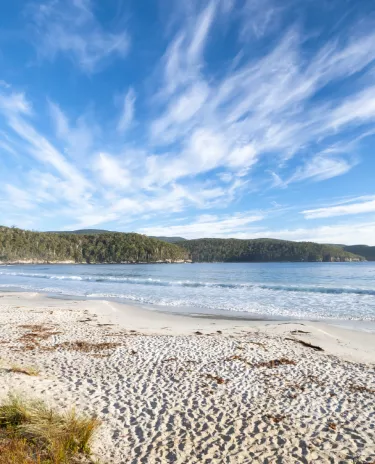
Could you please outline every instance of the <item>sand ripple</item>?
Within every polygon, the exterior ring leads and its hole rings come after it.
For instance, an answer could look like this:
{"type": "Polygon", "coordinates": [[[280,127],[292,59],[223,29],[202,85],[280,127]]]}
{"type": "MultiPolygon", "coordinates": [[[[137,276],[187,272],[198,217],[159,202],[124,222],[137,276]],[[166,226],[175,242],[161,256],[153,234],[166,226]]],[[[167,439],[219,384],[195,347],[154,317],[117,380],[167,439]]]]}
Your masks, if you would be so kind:
{"type": "Polygon", "coordinates": [[[0,351],[2,359],[37,365],[42,371],[41,377],[36,379],[0,371],[0,383],[3,393],[14,388],[45,397],[62,407],[74,404],[78,409],[98,414],[103,421],[103,426],[94,448],[103,463],[308,463],[375,462],[375,379],[373,366],[351,363],[301,346],[280,336],[249,329],[232,336],[220,334],[180,336],[140,334],[110,326],[99,326],[96,319],[72,302],[64,302],[61,308],[42,306],[32,312],[21,306],[2,305],[0,313],[0,351]],[[17,339],[28,331],[19,325],[42,324],[59,333],[42,340],[33,348],[25,350],[25,342],[17,339]],[[66,342],[78,340],[93,343],[113,342],[120,345],[106,349],[82,351],[67,348],[66,342]],[[296,362],[273,367],[258,367],[263,363],[282,358],[296,362]]]}

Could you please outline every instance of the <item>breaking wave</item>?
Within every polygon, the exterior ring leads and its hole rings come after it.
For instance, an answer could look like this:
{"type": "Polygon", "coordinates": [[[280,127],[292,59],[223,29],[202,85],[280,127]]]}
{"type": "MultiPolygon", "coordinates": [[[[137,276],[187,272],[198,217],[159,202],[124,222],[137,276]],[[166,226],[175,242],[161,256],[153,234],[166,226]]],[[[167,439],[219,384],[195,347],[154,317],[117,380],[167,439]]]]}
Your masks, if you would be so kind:
{"type": "Polygon", "coordinates": [[[39,273],[9,272],[0,272],[0,275],[4,275],[20,277],[46,279],[62,281],[76,281],[106,283],[119,283],[136,285],[174,287],[199,288],[219,288],[237,290],[235,289],[262,290],[268,290],[282,292],[299,292],[310,293],[333,294],[337,295],[342,294],[364,295],[375,296],[375,290],[363,288],[343,287],[312,286],[304,285],[285,285],[271,284],[249,283],[235,283],[213,282],[208,282],[184,280],[167,280],[148,278],[127,277],[104,275],[89,276],[45,274],[39,273]]]}

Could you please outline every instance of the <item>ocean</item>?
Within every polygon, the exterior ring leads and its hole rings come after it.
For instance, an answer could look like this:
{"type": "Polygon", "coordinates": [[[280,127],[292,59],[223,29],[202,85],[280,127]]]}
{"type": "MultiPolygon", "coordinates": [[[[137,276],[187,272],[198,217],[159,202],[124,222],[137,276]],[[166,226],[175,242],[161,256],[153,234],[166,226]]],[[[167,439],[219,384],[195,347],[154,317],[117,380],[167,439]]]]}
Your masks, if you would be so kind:
{"type": "Polygon", "coordinates": [[[78,297],[113,300],[141,305],[153,309],[181,313],[233,316],[244,316],[254,318],[327,320],[350,321],[375,321],[375,263],[222,263],[107,265],[22,265],[0,266],[0,290],[38,291],[59,297],[78,297]]]}

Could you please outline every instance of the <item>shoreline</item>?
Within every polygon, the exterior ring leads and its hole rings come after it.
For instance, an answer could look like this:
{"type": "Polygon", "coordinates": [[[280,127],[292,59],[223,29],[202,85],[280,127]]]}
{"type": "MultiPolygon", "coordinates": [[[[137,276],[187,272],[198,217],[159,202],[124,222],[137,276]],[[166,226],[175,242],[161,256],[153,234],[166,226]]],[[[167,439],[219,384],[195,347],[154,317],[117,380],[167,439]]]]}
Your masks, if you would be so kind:
{"type": "Polygon", "coordinates": [[[66,260],[67,261],[45,261],[21,260],[19,261],[12,261],[6,262],[0,261],[0,266],[29,265],[132,265],[165,264],[193,264],[193,262],[189,260],[175,260],[177,261],[170,260],[160,261],[138,262],[94,262],[90,263],[86,262],[78,262],[66,260]]]}
{"type": "Polygon", "coordinates": [[[333,355],[341,357],[354,362],[375,362],[375,332],[362,330],[351,326],[344,326],[347,321],[349,325],[353,321],[335,320],[329,321],[283,318],[268,318],[247,316],[194,313],[165,311],[162,307],[149,305],[115,301],[110,299],[79,297],[68,295],[53,295],[39,292],[21,291],[0,291],[0,305],[7,297],[12,301],[20,294],[28,303],[25,307],[32,307],[40,305],[46,305],[59,308],[65,302],[83,306],[89,313],[105,324],[112,324],[122,329],[130,329],[154,335],[170,334],[175,336],[191,334],[195,331],[210,331],[214,328],[232,334],[237,334],[239,330],[247,329],[265,333],[284,335],[294,330],[304,329],[299,335],[299,339],[321,345],[323,349],[333,355]]]}
{"type": "Polygon", "coordinates": [[[249,462],[303,462],[336,463],[353,460],[359,463],[370,462],[375,455],[375,418],[373,414],[375,343],[375,335],[313,323],[262,321],[246,321],[200,318],[169,314],[102,300],[77,300],[49,298],[34,292],[1,292],[0,297],[0,399],[14,391],[45,400],[58,409],[64,410],[73,406],[79,411],[97,415],[103,423],[93,445],[94,456],[106,464],[121,464],[127,462],[175,462],[179,464],[195,464],[199,462],[228,462],[241,464],[249,462]],[[34,366],[41,372],[34,377],[12,372],[11,365],[34,366]]]}
{"type": "Polygon", "coordinates": [[[321,264],[328,263],[326,264],[359,263],[370,263],[375,261],[364,258],[363,260],[358,260],[324,261],[203,261],[181,260],[174,261],[172,260],[140,262],[141,261],[129,262],[85,262],[79,262],[67,260],[63,261],[47,261],[37,260],[39,261],[28,260],[10,261],[8,262],[0,261],[0,266],[27,265],[65,265],[63,264],[72,265],[135,265],[139,264],[143,265],[154,264],[284,264],[289,263],[294,264],[307,263],[309,264],[314,263],[321,264]]]}
{"type": "Polygon", "coordinates": [[[375,320],[320,318],[312,319],[282,316],[280,315],[255,314],[238,311],[238,312],[226,310],[217,310],[217,312],[200,312],[195,308],[191,307],[189,312],[185,306],[182,311],[171,310],[172,307],[148,303],[142,303],[129,300],[124,300],[114,297],[97,297],[82,295],[77,295],[60,293],[46,292],[18,287],[15,285],[6,290],[5,288],[0,289],[0,294],[25,293],[35,293],[42,297],[59,300],[86,301],[94,301],[106,302],[136,309],[147,310],[145,311],[175,316],[184,316],[190,318],[201,319],[213,319],[233,321],[241,321],[266,323],[275,322],[273,323],[318,324],[340,328],[344,330],[352,330],[358,332],[375,334],[375,320]]]}

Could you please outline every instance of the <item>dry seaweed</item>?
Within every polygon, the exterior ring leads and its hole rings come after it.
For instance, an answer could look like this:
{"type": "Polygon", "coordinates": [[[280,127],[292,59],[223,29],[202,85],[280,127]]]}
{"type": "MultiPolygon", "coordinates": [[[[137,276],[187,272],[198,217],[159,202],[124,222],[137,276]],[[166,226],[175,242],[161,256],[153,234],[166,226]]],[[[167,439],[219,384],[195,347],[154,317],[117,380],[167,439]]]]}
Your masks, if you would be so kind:
{"type": "Polygon", "coordinates": [[[294,335],[297,334],[310,334],[311,332],[300,330],[294,330],[290,332],[290,333],[294,335]]]}
{"type": "Polygon", "coordinates": [[[117,348],[120,344],[112,342],[91,343],[84,341],[76,341],[74,342],[66,342],[56,345],[55,344],[55,348],[59,348],[59,347],[67,349],[86,353],[97,352],[117,348]]]}
{"type": "Polygon", "coordinates": [[[353,392],[368,393],[375,393],[375,389],[367,388],[369,387],[354,385],[352,385],[348,388],[353,392]]]}
{"type": "Polygon", "coordinates": [[[263,367],[270,368],[274,368],[278,367],[282,365],[296,365],[296,362],[292,360],[290,360],[286,358],[279,358],[281,359],[270,360],[272,361],[262,362],[257,364],[254,366],[259,368],[263,367]]]}
{"type": "Polygon", "coordinates": [[[227,361],[240,361],[248,365],[252,365],[251,363],[244,358],[238,355],[233,355],[224,359],[227,361]]]}
{"type": "Polygon", "coordinates": [[[43,340],[45,340],[51,337],[51,336],[60,334],[63,332],[56,331],[53,331],[49,332],[29,332],[21,336],[18,340],[21,341],[29,341],[33,342],[43,340]]]}
{"type": "Polygon", "coordinates": [[[248,343],[253,344],[259,346],[260,346],[265,349],[266,349],[266,345],[262,343],[253,341],[248,341],[248,343]]]}
{"type": "Polygon", "coordinates": [[[320,386],[324,386],[324,383],[320,381],[318,377],[312,375],[308,375],[307,378],[314,382],[318,385],[320,386]]]}
{"type": "Polygon", "coordinates": [[[30,351],[35,349],[40,346],[40,340],[46,340],[52,336],[62,333],[54,330],[54,328],[39,324],[25,324],[18,327],[32,331],[25,333],[17,339],[24,344],[23,348],[30,351]]]}
{"type": "Polygon", "coordinates": [[[285,340],[292,341],[296,343],[298,343],[304,346],[315,350],[316,351],[324,351],[324,349],[316,345],[311,344],[302,340],[290,338],[286,338],[285,340]]]}
{"type": "Polygon", "coordinates": [[[20,325],[17,327],[37,332],[49,331],[53,329],[51,328],[41,324],[22,324],[24,325],[20,325]]]}
{"type": "Polygon", "coordinates": [[[265,416],[273,422],[277,424],[282,421],[282,420],[286,418],[286,417],[287,416],[278,414],[274,416],[270,415],[265,416]]]}
{"type": "Polygon", "coordinates": [[[228,380],[226,380],[223,378],[219,376],[216,376],[211,374],[207,374],[206,377],[217,382],[217,384],[224,384],[228,382],[228,380]]]}

